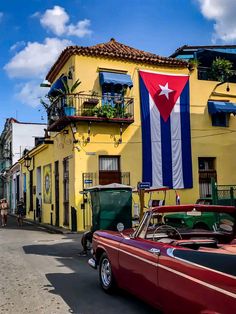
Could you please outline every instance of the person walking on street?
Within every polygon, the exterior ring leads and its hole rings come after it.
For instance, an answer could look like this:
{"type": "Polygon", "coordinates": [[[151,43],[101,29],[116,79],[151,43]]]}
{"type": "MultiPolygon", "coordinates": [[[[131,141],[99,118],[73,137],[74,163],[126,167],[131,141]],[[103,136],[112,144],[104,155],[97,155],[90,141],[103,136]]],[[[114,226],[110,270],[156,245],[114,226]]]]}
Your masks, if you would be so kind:
{"type": "Polygon", "coordinates": [[[7,220],[8,208],[9,208],[7,200],[4,197],[1,201],[0,207],[1,209],[1,218],[2,226],[6,226],[7,224],[7,220]]]}
{"type": "Polygon", "coordinates": [[[21,197],[17,204],[17,220],[18,226],[22,226],[23,224],[23,220],[25,216],[25,208],[24,201],[23,197],[21,197]]]}

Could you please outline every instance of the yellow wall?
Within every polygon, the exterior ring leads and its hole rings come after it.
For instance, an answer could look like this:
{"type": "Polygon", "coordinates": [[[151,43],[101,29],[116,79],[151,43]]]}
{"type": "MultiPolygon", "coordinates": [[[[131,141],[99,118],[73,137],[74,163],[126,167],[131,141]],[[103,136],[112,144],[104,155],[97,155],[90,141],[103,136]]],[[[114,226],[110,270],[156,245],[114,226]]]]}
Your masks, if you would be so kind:
{"type": "MultiPolygon", "coordinates": [[[[37,168],[41,166],[41,180],[42,202],[42,223],[51,223],[51,212],[52,214],[52,222],[55,226],[55,167],[55,161],[59,161],[59,176],[60,214],[59,218],[60,226],[63,226],[64,217],[63,194],[63,159],[68,157],[69,161],[69,172],[70,176],[69,181],[69,210],[71,206],[75,206],[74,197],[75,194],[74,189],[75,172],[74,171],[74,157],[73,152],[72,139],[70,139],[70,134],[63,134],[63,132],[59,134],[52,133],[52,139],[54,142],[54,144],[44,145],[42,150],[36,150],[31,151],[30,155],[34,160],[34,167],[32,162],[28,172],[28,170],[23,166],[22,172],[23,174],[26,173],[27,179],[27,191],[29,191],[29,171],[33,170],[33,186],[37,186],[37,168]],[[44,189],[43,185],[45,184],[44,179],[44,166],[48,165],[51,164],[51,203],[45,203],[43,193],[44,189]]],[[[33,219],[34,217],[34,211],[29,211],[30,207],[30,196],[27,192],[27,206],[26,210],[27,214],[27,217],[33,219]]],[[[33,210],[36,210],[36,193],[33,196],[33,210]]],[[[23,159],[22,161],[22,166],[23,164],[23,159]]],[[[70,220],[70,214],[69,217],[70,220]]]]}
{"type": "Polygon", "coordinates": [[[211,95],[215,87],[220,82],[211,81],[197,80],[197,74],[196,71],[191,75],[190,86],[191,123],[192,143],[192,157],[193,165],[194,189],[186,195],[186,201],[192,201],[191,196],[194,200],[199,196],[198,185],[198,157],[216,157],[216,162],[217,178],[218,184],[236,184],[236,171],[234,166],[236,149],[235,135],[236,127],[236,119],[231,113],[229,121],[229,127],[216,127],[212,126],[211,117],[208,113],[207,104],[208,100],[218,100],[236,102],[236,84],[230,83],[230,92],[226,92],[226,84],[217,87],[215,91],[220,94],[216,97],[211,95]]]}
{"type": "MultiPolygon", "coordinates": [[[[192,203],[199,197],[198,174],[198,157],[215,157],[217,161],[216,167],[218,176],[218,183],[223,184],[236,183],[236,178],[234,166],[235,141],[236,119],[231,115],[229,128],[212,127],[207,108],[207,99],[220,99],[220,95],[212,98],[211,94],[217,82],[197,80],[196,71],[189,72],[188,69],[180,69],[155,67],[127,62],[81,56],[72,56],[57,76],[68,73],[69,67],[74,67],[73,77],[74,81],[79,78],[82,82],[78,89],[87,93],[92,90],[101,91],[99,81],[98,68],[114,69],[127,71],[131,76],[133,81],[133,87],[126,96],[134,97],[134,123],[123,128],[122,143],[117,146],[116,142],[119,137],[119,124],[107,123],[92,123],[90,142],[86,142],[88,127],[86,122],[77,123],[77,132],[75,136],[78,141],[77,145],[73,143],[73,136],[69,126],[65,128],[70,133],[51,133],[51,138],[54,142],[38,153],[35,150],[35,169],[41,165],[43,171],[43,166],[52,163],[52,204],[54,204],[53,219],[53,225],[55,221],[55,199],[54,176],[54,161],[59,160],[60,192],[60,225],[63,226],[63,159],[69,156],[70,174],[70,201],[69,208],[73,205],[77,210],[77,224],[78,230],[84,230],[83,211],[80,207],[83,196],[79,193],[82,189],[82,173],[89,172],[98,172],[98,161],[99,155],[121,155],[121,172],[130,172],[131,185],[135,187],[142,177],[142,156],[140,112],[138,70],[147,70],[190,75],[190,95],[191,117],[193,176],[193,189],[178,191],[181,198],[181,203],[192,203]]],[[[51,204],[42,204],[43,213],[42,222],[50,223],[51,204]]],[[[175,196],[174,191],[167,191],[166,204],[175,204],[175,196]]],[[[163,192],[156,193],[151,197],[163,199],[163,192]]],[[[225,93],[225,86],[221,85],[216,91],[225,93]]],[[[236,90],[235,84],[231,84],[231,90],[236,90]]],[[[34,186],[36,181],[36,171],[34,171],[34,186]]],[[[235,98],[227,97],[234,102],[235,98]]],[[[149,194],[146,198],[146,203],[148,202],[149,194]]],[[[36,196],[34,194],[34,205],[36,196]]]]}

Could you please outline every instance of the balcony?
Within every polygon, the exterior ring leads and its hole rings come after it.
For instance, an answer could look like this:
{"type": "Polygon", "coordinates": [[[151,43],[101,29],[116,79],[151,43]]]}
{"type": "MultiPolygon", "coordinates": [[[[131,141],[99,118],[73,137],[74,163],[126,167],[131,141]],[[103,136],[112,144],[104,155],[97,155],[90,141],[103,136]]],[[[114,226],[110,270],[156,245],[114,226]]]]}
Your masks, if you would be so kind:
{"type": "Polygon", "coordinates": [[[57,97],[55,99],[51,104],[48,110],[48,131],[60,131],[65,127],[72,122],[84,121],[91,122],[103,122],[116,123],[129,124],[134,122],[134,102],[133,98],[128,97],[114,96],[96,96],[81,94],[68,94],[68,95],[57,97]]]}

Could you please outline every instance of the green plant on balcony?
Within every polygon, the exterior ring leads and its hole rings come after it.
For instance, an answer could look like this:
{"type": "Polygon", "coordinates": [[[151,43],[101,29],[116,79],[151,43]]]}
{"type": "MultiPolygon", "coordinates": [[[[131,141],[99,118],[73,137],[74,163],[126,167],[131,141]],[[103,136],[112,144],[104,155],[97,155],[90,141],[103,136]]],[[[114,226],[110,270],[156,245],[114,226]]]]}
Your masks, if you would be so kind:
{"type": "Polygon", "coordinates": [[[116,109],[116,116],[119,118],[131,118],[133,115],[129,112],[128,111],[129,107],[133,104],[133,99],[130,99],[125,102],[123,98],[122,97],[122,101],[120,103],[116,103],[115,107],[116,109]]]}
{"type": "Polygon", "coordinates": [[[88,109],[83,109],[82,114],[80,115],[85,116],[90,116],[88,117],[96,116],[96,108],[90,108],[88,109]]]}
{"type": "Polygon", "coordinates": [[[47,113],[48,115],[50,112],[50,110],[52,102],[53,102],[52,97],[50,97],[47,95],[44,97],[49,100],[47,101],[46,101],[42,98],[40,99],[40,103],[43,107],[47,113]]]}
{"type": "Polygon", "coordinates": [[[53,105],[58,102],[58,96],[54,97],[48,95],[44,95],[46,96],[42,98],[41,97],[40,102],[47,114],[48,119],[49,123],[58,119],[59,119],[62,114],[62,110],[61,107],[53,105]]]}
{"type": "MultiPolygon", "coordinates": [[[[69,85],[66,77],[63,77],[62,80],[63,85],[64,89],[57,89],[58,93],[60,97],[64,97],[65,100],[64,105],[66,107],[73,107],[73,97],[69,96],[74,93],[74,92],[81,83],[80,79],[78,78],[71,87],[69,85]]],[[[79,93],[83,93],[81,90],[79,93]]]]}
{"type": "Polygon", "coordinates": [[[110,119],[115,118],[117,113],[115,108],[110,105],[102,105],[104,106],[92,108],[83,110],[82,115],[85,116],[93,116],[97,117],[110,119]]]}
{"type": "Polygon", "coordinates": [[[123,114],[125,115],[122,117],[127,118],[132,118],[133,117],[132,113],[127,113],[129,112],[123,114]]]}
{"type": "MultiPolygon", "coordinates": [[[[76,109],[74,105],[74,100],[75,98],[73,94],[77,88],[81,83],[80,79],[78,78],[71,87],[70,85],[69,85],[66,77],[63,77],[62,79],[63,87],[65,88],[61,89],[57,89],[59,95],[58,95],[61,100],[62,105],[64,108],[64,114],[68,116],[68,115],[71,116],[75,115],[76,111],[76,109]]],[[[84,93],[81,91],[76,94],[84,93]]]]}
{"type": "Polygon", "coordinates": [[[211,78],[220,82],[223,83],[228,81],[230,77],[232,77],[235,73],[235,71],[233,71],[233,64],[231,61],[218,57],[220,58],[216,58],[212,63],[211,69],[210,70],[210,74],[211,78]]]}
{"type": "Polygon", "coordinates": [[[116,108],[115,108],[110,105],[106,105],[106,104],[100,107],[95,108],[94,110],[95,114],[97,117],[101,117],[109,119],[115,118],[116,116],[116,108]]]}
{"type": "Polygon", "coordinates": [[[69,85],[66,77],[64,77],[63,76],[62,81],[64,88],[64,90],[60,89],[56,90],[58,91],[60,95],[66,95],[74,93],[74,92],[76,89],[81,83],[80,79],[78,78],[71,87],[69,85]]]}

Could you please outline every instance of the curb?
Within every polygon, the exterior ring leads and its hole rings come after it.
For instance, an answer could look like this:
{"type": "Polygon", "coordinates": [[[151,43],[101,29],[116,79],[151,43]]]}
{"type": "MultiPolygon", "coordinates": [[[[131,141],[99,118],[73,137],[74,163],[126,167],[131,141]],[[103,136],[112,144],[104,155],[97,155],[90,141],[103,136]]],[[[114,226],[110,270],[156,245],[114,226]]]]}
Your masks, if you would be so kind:
{"type": "MultiPolygon", "coordinates": [[[[74,232],[70,230],[61,228],[62,227],[58,227],[43,223],[38,222],[27,218],[24,218],[23,221],[29,224],[36,225],[48,230],[52,232],[52,233],[63,234],[79,234],[78,232],[74,232]]],[[[17,218],[17,215],[12,213],[9,213],[9,217],[10,216],[17,218]]]]}

